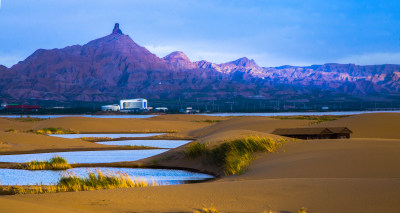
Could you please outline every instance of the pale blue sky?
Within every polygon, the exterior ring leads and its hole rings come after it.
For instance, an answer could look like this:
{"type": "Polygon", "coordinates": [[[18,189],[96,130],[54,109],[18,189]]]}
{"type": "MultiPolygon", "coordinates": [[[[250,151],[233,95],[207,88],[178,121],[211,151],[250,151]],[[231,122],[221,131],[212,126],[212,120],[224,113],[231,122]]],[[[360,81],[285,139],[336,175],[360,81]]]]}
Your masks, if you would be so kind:
{"type": "Polygon", "coordinates": [[[205,60],[218,63],[230,61],[245,56],[254,59],[260,66],[301,65],[321,64],[331,62],[365,64],[400,63],[400,0],[334,0],[330,1],[312,0],[199,0],[84,0],[2,0],[0,12],[0,64],[10,66],[25,58],[39,48],[50,49],[85,43],[110,33],[115,22],[119,22],[124,33],[129,34],[134,41],[161,57],[173,51],[178,50],[185,52],[192,61],[205,60]]]}

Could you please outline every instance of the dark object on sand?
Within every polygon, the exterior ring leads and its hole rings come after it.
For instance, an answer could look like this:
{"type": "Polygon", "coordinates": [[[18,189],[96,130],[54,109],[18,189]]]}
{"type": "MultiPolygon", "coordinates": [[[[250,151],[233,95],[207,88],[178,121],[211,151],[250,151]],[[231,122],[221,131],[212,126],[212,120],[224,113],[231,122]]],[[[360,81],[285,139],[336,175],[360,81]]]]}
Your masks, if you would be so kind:
{"type": "Polygon", "coordinates": [[[272,134],[301,139],[339,139],[350,138],[350,134],[353,133],[351,130],[346,127],[315,127],[313,128],[280,128],[273,131],[272,134]]]}

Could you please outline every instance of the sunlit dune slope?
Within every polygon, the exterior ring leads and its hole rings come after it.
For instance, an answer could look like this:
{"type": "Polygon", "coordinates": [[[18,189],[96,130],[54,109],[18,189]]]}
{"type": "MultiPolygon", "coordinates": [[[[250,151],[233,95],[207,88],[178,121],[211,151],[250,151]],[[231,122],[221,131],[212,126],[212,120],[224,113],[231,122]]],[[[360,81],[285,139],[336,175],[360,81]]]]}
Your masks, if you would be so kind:
{"type": "Polygon", "coordinates": [[[333,127],[340,126],[345,126],[352,130],[354,134],[351,134],[351,137],[360,138],[387,138],[400,139],[400,113],[372,113],[370,114],[365,114],[355,115],[348,117],[343,118],[333,121],[329,122],[325,122],[314,126],[329,126],[333,127]]]}
{"type": "Polygon", "coordinates": [[[225,121],[223,121],[211,126],[189,132],[188,134],[192,136],[198,137],[202,137],[209,136],[213,134],[221,134],[222,132],[238,130],[247,130],[261,132],[266,133],[270,133],[277,128],[291,128],[307,126],[311,122],[307,120],[281,120],[264,117],[235,117],[225,121]]]}

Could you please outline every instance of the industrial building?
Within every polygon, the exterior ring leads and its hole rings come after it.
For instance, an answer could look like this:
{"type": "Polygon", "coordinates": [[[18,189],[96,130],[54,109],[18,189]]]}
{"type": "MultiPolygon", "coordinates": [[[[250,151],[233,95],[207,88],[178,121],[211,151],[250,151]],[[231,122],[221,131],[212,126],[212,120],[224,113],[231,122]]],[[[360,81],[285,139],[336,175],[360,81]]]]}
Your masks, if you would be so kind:
{"type": "Polygon", "coordinates": [[[140,98],[138,99],[130,99],[120,100],[120,104],[108,105],[102,106],[102,111],[116,111],[127,112],[144,111],[148,110],[148,103],[147,99],[140,98]]]}

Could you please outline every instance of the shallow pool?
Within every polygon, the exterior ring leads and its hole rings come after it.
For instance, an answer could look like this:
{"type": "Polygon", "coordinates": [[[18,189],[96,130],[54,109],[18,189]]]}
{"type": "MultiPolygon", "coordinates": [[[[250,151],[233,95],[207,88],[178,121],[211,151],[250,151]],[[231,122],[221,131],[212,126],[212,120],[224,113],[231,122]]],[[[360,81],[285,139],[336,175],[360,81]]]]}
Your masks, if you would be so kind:
{"type": "Polygon", "coordinates": [[[89,171],[93,171],[100,170],[105,173],[109,173],[122,172],[127,174],[132,177],[136,177],[140,179],[144,179],[150,183],[153,181],[160,185],[168,185],[179,184],[194,181],[198,181],[213,178],[213,176],[205,174],[191,172],[180,170],[154,169],[134,168],[121,168],[101,167],[99,168],[75,168],[64,171],[55,171],[47,170],[35,171],[11,169],[0,169],[0,185],[26,185],[43,184],[47,185],[52,184],[56,184],[62,175],[67,175],[67,172],[83,177],[87,175],[89,171]]]}
{"type": "Polygon", "coordinates": [[[149,137],[153,136],[162,135],[166,133],[123,133],[121,134],[117,133],[115,134],[49,134],[49,136],[59,137],[72,139],[76,138],[89,137],[105,137],[112,138],[131,137],[149,137]]]}
{"type": "Polygon", "coordinates": [[[151,149],[149,150],[121,150],[99,151],[84,151],[68,152],[46,153],[29,154],[7,155],[0,155],[0,162],[12,162],[19,163],[28,162],[34,160],[45,160],[49,159],[54,156],[60,156],[66,159],[70,163],[106,163],[128,161],[134,161],[142,159],[156,155],[164,152],[169,149],[151,149]]]}
{"type": "Polygon", "coordinates": [[[137,146],[148,146],[162,148],[175,148],[181,146],[190,142],[190,140],[125,140],[121,141],[113,141],[101,142],[97,142],[98,144],[111,145],[118,145],[122,146],[126,145],[137,146]]]}

